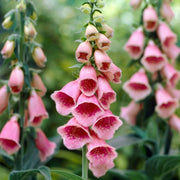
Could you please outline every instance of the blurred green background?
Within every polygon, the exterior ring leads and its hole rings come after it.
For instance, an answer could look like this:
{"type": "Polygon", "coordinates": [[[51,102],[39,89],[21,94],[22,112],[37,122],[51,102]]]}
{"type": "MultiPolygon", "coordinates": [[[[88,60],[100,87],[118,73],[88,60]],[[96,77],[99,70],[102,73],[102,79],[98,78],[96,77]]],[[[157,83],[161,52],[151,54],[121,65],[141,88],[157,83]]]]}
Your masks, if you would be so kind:
{"type": "MultiPolygon", "coordinates": [[[[75,79],[78,72],[77,69],[69,68],[76,64],[75,53],[78,43],[74,41],[84,36],[84,31],[80,31],[84,24],[88,21],[89,17],[81,13],[79,9],[80,5],[86,1],[80,0],[34,0],[34,4],[36,5],[38,18],[36,27],[38,34],[36,38],[36,41],[42,44],[43,48],[48,60],[46,66],[41,74],[41,76],[48,90],[47,94],[43,99],[46,107],[49,113],[49,119],[45,120],[42,126],[48,137],[57,136],[56,128],[61,125],[66,123],[69,118],[61,116],[56,112],[54,103],[50,98],[50,96],[54,90],[60,90],[66,83],[75,79]]],[[[129,5],[129,0],[105,0],[106,5],[102,10],[106,23],[114,29],[114,35],[112,39],[112,44],[110,49],[108,52],[114,63],[122,69],[122,84],[112,84],[113,89],[117,92],[117,101],[111,105],[111,110],[115,115],[119,116],[120,110],[120,106],[124,106],[128,104],[130,100],[127,94],[123,92],[122,85],[137,69],[134,67],[127,68],[130,58],[123,48],[131,33],[135,30],[134,26],[140,22],[140,18],[141,10],[133,11],[129,5]]],[[[48,164],[50,167],[65,168],[72,170],[76,169],[78,171],[81,165],[81,156],[79,151],[68,152],[62,145],[62,148],[48,164]]],[[[175,18],[171,21],[171,26],[174,32],[180,37],[180,0],[173,0],[172,4],[172,8],[175,14],[175,18]]],[[[119,152],[119,156],[116,160],[116,166],[121,169],[127,168],[128,162],[127,156],[131,148],[124,148],[119,152]]],[[[0,0],[0,23],[2,23],[4,14],[8,12],[10,9],[15,7],[15,0],[0,0]]],[[[0,50],[7,37],[10,32],[4,30],[0,26],[0,50]]],[[[7,179],[8,170],[2,166],[0,166],[0,170],[1,180],[7,179]]],[[[117,133],[122,134],[128,133],[128,128],[124,124],[117,133]]],[[[6,118],[5,112],[0,118],[1,119],[6,118]]],[[[0,62],[3,62],[2,57],[0,57],[0,62]]],[[[0,71],[0,75],[2,75],[4,71],[0,71]]],[[[55,179],[59,179],[56,176],[55,179]]]]}

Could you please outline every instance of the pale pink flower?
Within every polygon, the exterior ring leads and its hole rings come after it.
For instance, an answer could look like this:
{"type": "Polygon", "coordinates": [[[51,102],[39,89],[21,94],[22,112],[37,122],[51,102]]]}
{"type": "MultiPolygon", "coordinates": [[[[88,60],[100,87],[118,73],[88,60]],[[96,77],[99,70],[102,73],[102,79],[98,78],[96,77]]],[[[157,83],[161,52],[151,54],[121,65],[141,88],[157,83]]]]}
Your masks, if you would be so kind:
{"type": "Polygon", "coordinates": [[[78,80],[74,80],[76,81],[72,81],[65,85],[61,90],[57,91],[54,92],[51,96],[51,98],[55,101],[56,105],[56,111],[62,115],[69,115],[67,114],[71,113],[72,109],[76,104],[76,102],[80,94],[79,85],[79,84],[78,80]]]}
{"type": "Polygon", "coordinates": [[[141,110],[142,108],[142,104],[138,103],[134,102],[136,101],[132,101],[128,104],[129,105],[125,107],[121,107],[121,111],[120,116],[124,119],[125,119],[126,122],[131,125],[135,125],[136,123],[136,118],[138,114],[141,110]]]}
{"type": "Polygon", "coordinates": [[[111,63],[109,69],[107,72],[103,72],[103,73],[106,77],[107,79],[114,83],[118,83],[117,84],[121,83],[121,79],[120,81],[121,76],[122,72],[121,74],[121,69],[118,67],[112,62],[111,63]]]}
{"type": "Polygon", "coordinates": [[[135,10],[138,9],[141,4],[142,0],[131,0],[130,3],[131,7],[135,10]]]}
{"type": "Polygon", "coordinates": [[[31,84],[31,86],[35,88],[37,91],[38,89],[37,93],[40,97],[44,96],[47,90],[43,82],[40,77],[37,73],[33,73],[33,78],[31,84]]]}
{"type": "Polygon", "coordinates": [[[103,112],[103,110],[101,108],[95,95],[89,97],[84,95],[85,94],[81,94],[78,99],[76,107],[72,110],[72,113],[75,117],[78,122],[79,123],[85,127],[90,126],[96,121],[97,117],[99,117],[103,112]]]}
{"type": "Polygon", "coordinates": [[[176,70],[173,66],[168,63],[164,66],[164,67],[161,72],[162,74],[166,79],[167,83],[168,83],[172,86],[174,87],[176,85],[180,78],[180,72],[176,70]]]}
{"type": "Polygon", "coordinates": [[[5,85],[1,87],[0,90],[0,114],[2,114],[7,107],[8,105],[9,97],[10,93],[8,92],[7,87],[6,85],[5,85]]]}
{"type": "Polygon", "coordinates": [[[43,51],[40,47],[35,47],[33,51],[32,56],[37,66],[42,67],[46,66],[45,65],[45,61],[46,63],[47,59],[43,51]]]}
{"type": "Polygon", "coordinates": [[[45,134],[44,133],[41,129],[37,129],[37,137],[35,138],[35,142],[36,146],[39,151],[40,160],[43,162],[44,161],[50,156],[54,153],[56,146],[57,145],[53,142],[49,141],[45,134]]]}
{"type": "Polygon", "coordinates": [[[180,48],[174,44],[169,47],[164,49],[163,49],[167,56],[172,60],[174,60],[179,56],[180,52],[180,48]]]}
{"type": "Polygon", "coordinates": [[[1,51],[1,53],[4,59],[6,59],[10,58],[12,54],[14,51],[15,46],[15,42],[13,41],[7,40],[3,47],[1,51]]]}
{"type": "Polygon", "coordinates": [[[83,66],[80,72],[79,77],[79,88],[83,94],[87,95],[85,96],[90,96],[94,95],[95,91],[96,93],[97,87],[97,78],[96,71],[92,65],[87,65],[83,66]]]}
{"type": "Polygon", "coordinates": [[[178,104],[178,100],[174,98],[172,98],[169,94],[164,88],[160,87],[159,87],[155,93],[156,104],[157,104],[155,108],[155,109],[159,116],[163,118],[167,118],[171,116],[179,105],[178,104]]]}
{"type": "Polygon", "coordinates": [[[23,71],[20,67],[16,66],[12,71],[10,75],[9,81],[8,84],[12,93],[15,94],[17,94],[21,92],[23,88],[24,82],[24,75],[23,71]]]}
{"type": "Polygon", "coordinates": [[[149,84],[147,76],[144,70],[145,69],[141,69],[133,75],[123,86],[123,88],[133,100],[138,101],[143,99],[147,97],[151,92],[151,88],[149,84]]]}
{"type": "Polygon", "coordinates": [[[111,87],[109,83],[106,78],[100,75],[99,77],[98,75],[98,83],[97,96],[100,104],[104,109],[108,109],[110,108],[110,104],[116,101],[116,93],[111,87]]]}
{"type": "Polygon", "coordinates": [[[122,121],[120,120],[118,116],[114,116],[110,110],[106,110],[101,116],[97,118],[97,121],[93,124],[92,129],[97,134],[99,138],[107,140],[112,138],[116,130],[122,125],[122,121]]]}
{"type": "Polygon", "coordinates": [[[142,28],[139,28],[135,31],[134,31],[127,42],[124,47],[125,51],[127,51],[129,54],[133,59],[137,59],[141,57],[139,56],[141,56],[143,52],[144,42],[144,34],[142,28]]]}
{"type": "Polygon", "coordinates": [[[76,57],[77,61],[84,63],[88,62],[92,54],[92,47],[89,41],[87,41],[80,43],[80,44],[77,49],[75,55],[76,53],[76,57]]]}
{"type": "Polygon", "coordinates": [[[174,98],[179,100],[180,98],[180,90],[175,88],[176,87],[172,87],[169,83],[168,85],[167,83],[165,88],[170,95],[174,98]]]}
{"type": "Polygon", "coordinates": [[[97,39],[99,35],[99,33],[95,26],[94,26],[91,24],[89,24],[86,28],[85,35],[88,41],[93,41],[97,39]]]}
{"type": "Polygon", "coordinates": [[[170,23],[174,16],[174,12],[172,11],[171,7],[168,2],[165,2],[165,0],[162,4],[160,11],[161,16],[169,23],[170,23]]]}
{"type": "Polygon", "coordinates": [[[83,146],[91,141],[91,137],[88,130],[88,127],[84,127],[78,123],[74,116],[73,118],[70,119],[67,124],[64,125],[59,127],[57,130],[57,131],[63,139],[64,145],[69,149],[79,149],[83,147],[83,146]]]}
{"type": "Polygon", "coordinates": [[[168,122],[169,124],[172,128],[180,133],[180,118],[174,114],[174,115],[171,116],[168,122]]]}
{"type": "Polygon", "coordinates": [[[153,73],[163,68],[163,66],[167,63],[167,59],[166,59],[165,55],[162,54],[159,48],[155,45],[153,41],[150,41],[148,45],[145,49],[143,59],[142,57],[141,61],[144,66],[149,72],[153,73]]]}
{"type": "Polygon", "coordinates": [[[3,149],[10,155],[15,153],[20,149],[21,145],[19,144],[20,134],[20,127],[17,121],[18,121],[18,119],[17,115],[13,115],[11,118],[5,125],[1,131],[0,136],[0,145],[2,149],[3,149]]]}
{"type": "Polygon", "coordinates": [[[108,50],[110,48],[111,42],[105,35],[100,33],[98,39],[95,40],[96,44],[98,48],[104,51],[108,50]]]}
{"type": "Polygon", "coordinates": [[[101,23],[102,27],[100,27],[100,31],[101,30],[105,32],[104,34],[108,39],[109,37],[109,39],[113,37],[114,31],[113,29],[106,24],[102,23],[102,25],[101,23]]]}
{"type": "Polygon", "coordinates": [[[26,39],[31,41],[32,40],[36,37],[37,33],[37,32],[34,26],[30,21],[29,23],[25,24],[24,28],[24,32],[25,36],[26,39]]]}
{"type": "Polygon", "coordinates": [[[43,120],[47,118],[48,118],[48,114],[46,110],[42,100],[37,94],[35,91],[36,90],[32,90],[31,94],[28,100],[28,109],[30,120],[29,120],[32,125],[36,126],[40,125],[43,120]]]}
{"type": "Polygon", "coordinates": [[[107,53],[101,50],[96,50],[94,53],[94,57],[96,65],[99,71],[105,72],[109,70],[110,65],[112,61],[111,59],[107,54],[107,53]]]}
{"type": "Polygon", "coordinates": [[[177,37],[175,33],[173,33],[169,27],[168,26],[168,25],[163,22],[160,22],[157,29],[157,34],[160,40],[161,44],[164,50],[165,49],[166,49],[173,45],[177,41],[177,37]]]}

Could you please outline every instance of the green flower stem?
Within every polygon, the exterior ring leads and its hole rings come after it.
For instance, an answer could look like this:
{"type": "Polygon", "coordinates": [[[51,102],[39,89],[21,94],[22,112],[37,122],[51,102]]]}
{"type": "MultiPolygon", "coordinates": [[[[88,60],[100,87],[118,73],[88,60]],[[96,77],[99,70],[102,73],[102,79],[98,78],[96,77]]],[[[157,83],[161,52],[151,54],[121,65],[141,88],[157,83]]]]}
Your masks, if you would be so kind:
{"type": "Polygon", "coordinates": [[[168,155],[170,150],[172,140],[173,134],[171,130],[171,128],[167,123],[165,138],[164,153],[166,155],[168,155]]]}
{"type": "Polygon", "coordinates": [[[87,150],[87,146],[85,145],[82,149],[82,176],[83,180],[88,180],[88,161],[86,157],[87,150]]]}
{"type": "Polygon", "coordinates": [[[90,23],[93,23],[93,17],[94,7],[94,3],[90,3],[91,8],[90,19],[90,23]]]}

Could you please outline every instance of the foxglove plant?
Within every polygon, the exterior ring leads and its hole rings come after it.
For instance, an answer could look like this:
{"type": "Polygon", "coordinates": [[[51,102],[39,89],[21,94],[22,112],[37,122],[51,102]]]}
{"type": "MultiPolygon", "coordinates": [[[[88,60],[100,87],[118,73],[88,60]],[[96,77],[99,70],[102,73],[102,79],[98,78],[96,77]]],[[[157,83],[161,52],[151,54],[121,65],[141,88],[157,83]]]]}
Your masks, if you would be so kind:
{"type": "Polygon", "coordinates": [[[114,167],[113,160],[118,156],[114,148],[107,144],[106,140],[111,139],[118,128],[122,125],[122,121],[110,111],[110,104],[116,101],[116,94],[110,86],[109,81],[116,83],[120,83],[121,71],[112,61],[106,52],[110,47],[111,43],[110,39],[113,35],[113,31],[104,21],[102,13],[98,8],[102,8],[104,5],[104,0],[96,1],[90,0],[87,2],[83,3],[80,9],[83,13],[90,15],[90,21],[85,26],[85,36],[77,48],[75,55],[78,62],[83,63],[79,75],[77,79],[68,83],[58,91],[54,92],[51,97],[55,102],[57,112],[62,115],[72,114],[73,117],[65,125],[58,127],[57,131],[62,138],[65,146],[69,149],[78,149],[82,148],[82,176],[84,180],[88,180],[88,169],[87,164],[89,159],[89,169],[93,172],[94,176],[99,177],[103,176],[110,168],[114,167]]]}

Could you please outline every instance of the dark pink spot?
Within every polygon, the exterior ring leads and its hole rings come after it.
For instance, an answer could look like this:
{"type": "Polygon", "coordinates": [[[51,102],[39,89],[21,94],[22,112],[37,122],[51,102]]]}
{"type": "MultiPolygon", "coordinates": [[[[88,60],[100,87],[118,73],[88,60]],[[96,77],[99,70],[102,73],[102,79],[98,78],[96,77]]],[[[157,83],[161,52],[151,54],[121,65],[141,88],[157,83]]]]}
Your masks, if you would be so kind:
{"type": "Polygon", "coordinates": [[[170,108],[175,105],[175,102],[169,102],[167,103],[163,103],[160,107],[160,108],[164,108],[165,109],[170,108]]]}
{"type": "Polygon", "coordinates": [[[141,50],[140,47],[136,46],[129,46],[129,48],[131,52],[131,53],[135,54],[139,54],[141,50]]]}
{"type": "Polygon", "coordinates": [[[148,63],[154,64],[159,63],[163,61],[163,58],[161,57],[149,56],[151,57],[147,57],[146,60],[148,63]]]}
{"type": "Polygon", "coordinates": [[[101,65],[100,70],[108,70],[110,65],[110,62],[103,62],[101,65]]]}
{"type": "Polygon", "coordinates": [[[87,59],[88,53],[82,52],[80,52],[78,58],[78,59],[89,60],[87,59]]]}
{"type": "Polygon", "coordinates": [[[95,81],[92,79],[86,79],[84,81],[83,79],[80,83],[80,86],[83,91],[86,92],[91,92],[95,90],[96,90],[97,85],[96,81],[95,81]]]}
{"type": "Polygon", "coordinates": [[[115,94],[111,92],[107,92],[109,93],[103,93],[103,95],[100,100],[100,101],[104,106],[108,106],[115,98],[115,94]]]}
{"type": "Polygon", "coordinates": [[[130,88],[131,88],[138,91],[138,90],[142,91],[140,90],[144,91],[142,90],[147,90],[147,86],[143,84],[137,83],[131,83],[129,84],[130,88]]]}
{"type": "Polygon", "coordinates": [[[146,25],[147,29],[154,29],[155,25],[156,27],[156,22],[154,21],[148,21],[147,23],[147,27],[146,25]]]}
{"type": "Polygon", "coordinates": [[[75,104],[73,98],[63,92],[59,92],[56,96],[58,100],[58,102],[67,107],[73,107],[75,104]]]}

